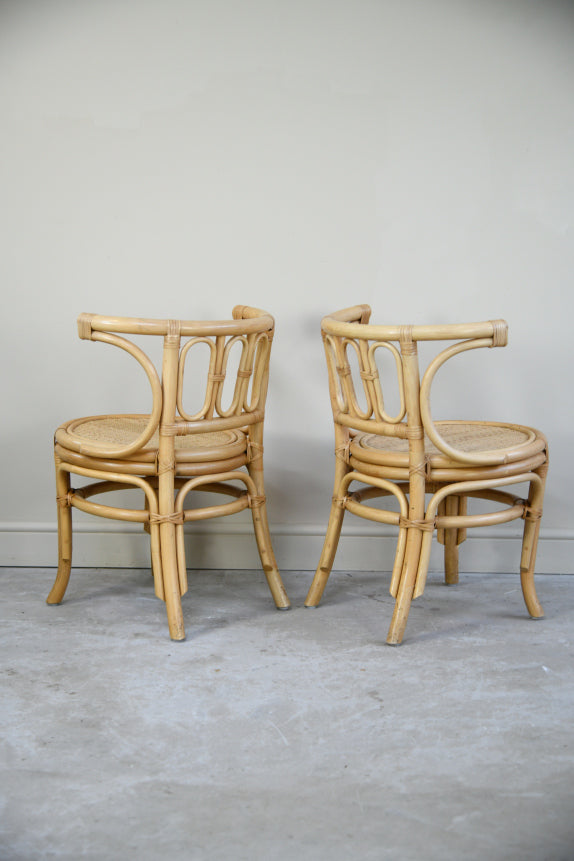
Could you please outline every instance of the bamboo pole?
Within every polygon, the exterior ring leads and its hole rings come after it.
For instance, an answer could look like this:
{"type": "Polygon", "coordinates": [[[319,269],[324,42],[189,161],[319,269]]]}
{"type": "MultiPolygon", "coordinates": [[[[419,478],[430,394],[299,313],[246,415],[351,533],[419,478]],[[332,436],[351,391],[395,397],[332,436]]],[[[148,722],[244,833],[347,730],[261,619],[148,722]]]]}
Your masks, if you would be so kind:
{"type": "Polygon", "coordinates": [[[175,463],[174,436],[162,434],[163,427],[172,425],[175,421],[180,337],[180,324],[176,321],[171,321],[165,336],[162,372],[162,383],[164,394],[158,449],[158,498],[160,522],[160,545],[163,582],[170,636],[172,640],[180,641],[185,639],[185,634],[181,598],[186,586],[181,569],[178,568],[175,539],[175,524],[170,518],[174,515],[175,463]]]}

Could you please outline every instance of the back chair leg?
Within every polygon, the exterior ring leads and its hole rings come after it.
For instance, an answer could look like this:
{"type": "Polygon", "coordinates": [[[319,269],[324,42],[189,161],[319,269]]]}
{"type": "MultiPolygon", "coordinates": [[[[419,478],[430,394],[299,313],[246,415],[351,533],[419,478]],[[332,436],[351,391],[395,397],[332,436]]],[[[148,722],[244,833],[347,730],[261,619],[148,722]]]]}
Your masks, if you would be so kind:
{"type": "Polygon", "coordinates": [[[69,501],[70,481],[70,476],[68,472],[62,469],[60,459],[56,457],[57,520],[58,526],[58,569],[56,579],[47,599],[47,604],[58,604],[62,601],[67,588],[70,576],[72,560],[72,513],[69,501]]]}
{"type": "MultiPolygon", "coordinates": [[[[465,531],[455,527],[444,530],[444,551],[445,583],[448,585],[456,585],[459,581],[459,554],[458,547],[462,540],[461,533],[466,537],[465,531]]],[[[445,516],[460,516],[466,509],[466,499],[455,495],[448,495],[445,500],[445,516]]]]}
{"type": "Polygon", "coordinates": [[[546,476],[548,467],[545,463],[537,472],[540,478],[539,482],[531,481],[524,527],[520,570],[522,591],[526,606],[531,617],[536,619],[544,617],[544,612],[536,593],[534,581],[534,573],[543,504],[546,476]]]}
{"type": "Polygon", "coordinates": [[[155,591],[156,596],[162,600],[165,600],[162,569],[161,556],[160,528],[158,524],[149,524],[150,545],[151,565],[155,591]]]}
{"type": "Polygon", "coordinates": [[[175,529],[176,541],[176,553],[178,572],[178,577],[181,595],[185,594],[188,589],[187,568],[185,548],[185,539],[184,524],[182,523],[176,525],[175,529]]]}

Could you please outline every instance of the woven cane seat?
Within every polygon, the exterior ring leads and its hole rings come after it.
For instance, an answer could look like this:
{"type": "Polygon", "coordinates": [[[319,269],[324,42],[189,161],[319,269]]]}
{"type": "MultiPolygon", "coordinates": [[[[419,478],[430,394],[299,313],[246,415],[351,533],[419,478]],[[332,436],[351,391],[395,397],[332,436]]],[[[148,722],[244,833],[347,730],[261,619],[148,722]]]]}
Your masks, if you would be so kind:
{"type": "MultiPolygon", "coordinates": [[[[148,415],[108,415],[81,418],[72,420],[61,426],[56,433],[56,441],[61,446],[81,453],[83,444],[101,444],[111,448],[116,447],[120,450],[134,441],[142,434],[149,420],[148,415]]],[[[205,433],[197,433],[174,437],[175,453],[176,462],[199,462],[235,458],[246,454],[247,443],[246,435],[240,430],[234,429],[205,433]]],[[[156,431],[148,443],[131,458],[140,461],[152,461],[156,458],[160,436],[156,431]]]]}
{"type": "MultiPolygon", "coordinates": [[[[544,436],[532,428],[513,424],[458,421],[438,421],[435,427],[446,443],[462,453],[495,452],[506,451],[506,463],[520,462],[544,450],[546,443],[544,436]]],[[[407,468],[409,464],[408,441],[397,437],[387,437],[376,434],[364,434],[358,433],[350,443],[350,457],[362,462],[407,468]]],[[[431,468],[461,468],[464,464],[449,458],[435,446],[425,434],[425,452],[431,468]]]]}

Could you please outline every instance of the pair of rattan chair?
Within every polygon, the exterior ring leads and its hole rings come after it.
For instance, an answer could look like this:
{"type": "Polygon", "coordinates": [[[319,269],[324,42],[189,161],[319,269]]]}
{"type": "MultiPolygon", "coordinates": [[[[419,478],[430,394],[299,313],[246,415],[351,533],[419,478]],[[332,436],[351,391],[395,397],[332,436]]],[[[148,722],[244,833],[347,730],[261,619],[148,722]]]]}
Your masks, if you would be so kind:
{"type": "MultiPolygon", "coordinates": [[[[187,588],[183,524],[250,509],[262,565],[277,609],[288,609],[290,605],[275,559],[269,533],[263,475],[263,425],[274,320],[268,313],[246,306],[237,306],[230,321],[200,322],[122,318],[81,314],[78,320],[79,337],[118,346],[136,359],[147,375],[152,391],[152,408],[148,414],[94,416],[65,422],[55,433],[55,456],[58,511],[59,563],[56,579],[47,603],[61,603],[70,577],[72,554],[72,508],[107,518],[139,523],[149,532],[156,595],[165,601],[171,639],[185,639],[181,599],[187,588]],[[196,410],[189,413],[184,378],[191,356],[206,351],[204,383],[196,410]],[[143,491],[144,507],[135,509],[93,502],[91,496],[128,488],[143,491]],[[155,335],[164,339],[161,376],[145,352],[125,335],[155,335]],[[231,501],[188,508],[184,504],[192,490],[227,495],[231,501]],[[76,490],[69,483],[71,474],[93,480],[76,490]]],[[[330,517],[322,555],[305,603],[315,607],[321,598],[333,564],[345,511],[398,528],[398,537],[390,590],[396,601],[387,641],[396,645],[402,640],[412,599],[424,591],[433,532],[444,546],[446,583],[458,581],[458,545],[465,539],[467,528],[525,519],[520,573],[523,595],[531,617],[544,615],[534,588],[534,568],[548,461],[547,441],[541,433],[525,426],[478,421],[433,421],[430,405],[431,386],[437,370],[455,355],[475,348],[505,346],[508,328],[504,321],[442,326],[370,326],[370,308],[363,304],[331,315],[321,321],[335,428],[335,482],[330,517]],[[393,416],[386,411],[380,372],[382,354],[391,357],[398,386],[398,409],[393,416]],[[417,351],[419,341],[453,341],[430,362],[421,380],[417,351]],[[495,504],[494,512],[468,514],[467,499],[477,497],[495,504]],[[500,488],[528,484],[528,496],[524,499],[500,488]],[[395,510],[368,503],[376,497],[393,497],[395,510]]]]}

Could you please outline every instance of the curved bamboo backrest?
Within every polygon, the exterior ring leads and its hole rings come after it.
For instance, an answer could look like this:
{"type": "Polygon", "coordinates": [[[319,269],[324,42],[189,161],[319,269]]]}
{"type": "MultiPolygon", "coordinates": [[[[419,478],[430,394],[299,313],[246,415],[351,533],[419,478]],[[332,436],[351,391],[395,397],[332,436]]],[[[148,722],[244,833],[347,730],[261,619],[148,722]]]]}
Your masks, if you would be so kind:
{"type": "MultiPolygon", "coordinates": [[[[327,315],[322,321],[321,328],[327,359],[331,400],[335,423],[345,428],[408,439],[412,460],[419,460],[423,453],[423,438],[425,433],[439,450],[450,458],[466,464],[489,465],[504,463],[512,450],[463,453],[449,445],[441,436],[433,420],[431,410],[431,387],[436,373],[445,362],[459,353],[478,348],[506,346],[508,327],[504,320],[495,320],[478,323],[419,326],[382,326],[369,324],[371,310],[368,305],[359,305],[327,315]],[[399,410],[392,416],[387,411],[376,359],[379,349],[391,353],[396,365],[399,396],[399,410]],[[452,345],[441,351],[429,365],[421,381],[417,351],[418,341],[455,341],[452,345]],[[349,358],[351,350],[359,373],[354,375],[349,358]],[[357,390],[360,385],[361,398],[357,390]]],[[[415,469],[419,469],[419,463],[412,463],[415,469]]]]}
{"type": "Polygon", "coordinates": [[[232,313],[233,319],[220,321],[192,321],[114,317],[82,313],[78,318],[79,338],[106,343],[123,349],[137,360],[148,377],[152,393],[152,406],[145,429],[129,446],[119,447],[93,443],[82,443],[82,453],[89,455],[116,458],[130,456],[144,447],[159,428],[163,437],[168,437],[244,427],[263,421],[268,379],[269,356],[274,330],[274,318],[264,311],[248,306],[236,306],[232,313]],[[192,413],[186,412],[184,400],[184,382],[186,365],[192,352],[200,348],[210,352],[201,408],[192,413]],[[164,344],[161,377],[153,363],[142,349],[127,338],[125,334],[163,336],[164,344]],[[239,353],[236,370],[231,369],[230,355],[239,353]],[[233,391],[225,404],[224,388],[233,391]]]}

